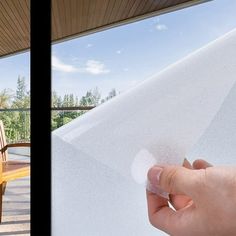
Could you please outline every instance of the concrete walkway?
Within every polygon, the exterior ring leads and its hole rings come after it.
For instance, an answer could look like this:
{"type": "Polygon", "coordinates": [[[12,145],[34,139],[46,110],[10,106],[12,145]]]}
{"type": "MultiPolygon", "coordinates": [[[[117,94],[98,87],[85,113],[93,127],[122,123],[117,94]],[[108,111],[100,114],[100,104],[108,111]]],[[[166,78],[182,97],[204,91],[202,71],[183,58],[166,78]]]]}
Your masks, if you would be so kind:
{"type": "MultiPolygon", "coordinates": [[[[30,236],[30,177],[26,177],[12,181],[7,183],[6,191],[3,197],[3,213],[2,222],[0,225],[0,235],[6,235],[14,236],[12,235],[21,236],[30,236]]],[[[29,157],[10,154],[9,160],[19,160],[30,161],[29,157]]]]}

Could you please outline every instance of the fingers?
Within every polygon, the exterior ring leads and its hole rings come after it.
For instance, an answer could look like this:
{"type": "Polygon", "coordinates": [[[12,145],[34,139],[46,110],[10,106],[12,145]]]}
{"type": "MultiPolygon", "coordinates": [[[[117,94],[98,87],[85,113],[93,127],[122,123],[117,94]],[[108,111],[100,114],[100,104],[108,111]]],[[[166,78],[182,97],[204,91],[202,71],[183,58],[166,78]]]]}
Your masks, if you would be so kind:
{"type": "MultiPolygon", "coordinates": [[[[195,208],[195,202],[197,202],[199,198],[199,193],[201,193],[202,184],[204,185],[205,169],[212,166],[211,164],[201,159],[195,160],[192,166],[186,158],[183,163],[183,167],[175,166],[155,166],[150,169],[148,173],[148,179],[154,191],[154,193],[147,191],[148,216],[151,224],[157,228],[171,235],[175,232],[181,232],[189,225],[185,222],[192,219],[192,215],[195,208]],[[170,201],[174,207],[177,211],[174,210],[169,207],[168,200],[161,196],[162,190],[165,194],[165,192],[170,193],[170,201]]],[[[181,235],[180,233],[177,235],[181,235]]]]}
{"type": "Polygon", "coordinates": [[[193,202],[191,198],[187,196],[183,195],[170,195],[170,201],[175,210],[179,210],[187,206],[188,205],[189,205],[193,202]]]}
{"type": "MultiPolygon", "coordinates": [[[[177,210],[181,209],[188,205],[192,202],[192,199],[190,197],[183,195],[176,195],[170,194],[170,201],[173,207],[177,210]]],[[[185,158],[183,164],[184,167],[189,169],[193,169],[193,168],[189,161],[185,158]]]]}
{"type": "Polygon", "coordinates": [[[152,185],[156,185],[156,187],[158,187],[171,194],[175,194],[186,195],[192,198],[192,194],[193,194],[197,184],[199,183],[199,179],[201,178],[204,173],[200,170],[190,170],[184,167],[172,166],[163,166],[165,167],[154,166],[149,170],[148,174],[148,178],[152,185]]]}
{"type": "Polygon", "coordinates": [[[214,166],[212,165],[206,161],[202,159],[198,159],[194,161],[193,164],[193,168],[196,169],[205,169],[209,167],[210,167],[214,166]]]}
{"type": "Polygon", "coordinates": [[[151,220],[153,215],[162,208],[164,207],[168,207],[168,200],[155,194],[156,193],[153,193],[147,190],[146,192],[147,196],[148,212],[149,218],[151,222],[151,220]]]}
{"type": "Polygon", "coordinates": [[[159,229],[168,233],[172,232],[174,227],[176,224],[178,220],[177,213],[168,206],[168,202],[166,199],[156,195],[156,194],[146,191],[147,196],[148,214],[150,223],[155,227],[159,229]]]}

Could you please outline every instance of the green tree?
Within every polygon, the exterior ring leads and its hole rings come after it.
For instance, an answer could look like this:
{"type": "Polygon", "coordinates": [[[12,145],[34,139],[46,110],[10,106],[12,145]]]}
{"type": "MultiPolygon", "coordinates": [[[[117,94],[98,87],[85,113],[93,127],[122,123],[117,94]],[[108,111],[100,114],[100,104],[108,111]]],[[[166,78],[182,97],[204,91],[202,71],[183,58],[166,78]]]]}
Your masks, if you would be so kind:
{"type": "MultiPolygon", "coordinates": [[[[19,140],[29,140],[30,138],[30,117],[29,112],[24,111],[20,111],[16,114],[18,114],[12,122],[12,124],[13,128],[17,131],[16,138],[19,140]]],[[[30,106],[30,93],[26,88],[25,78],[23,77],[18,76],[16,92],[12,106],[14,108],[20,108],[18,109],[25,108],[29,108],[30,106]]]]}
{"type": "MultiPolygon", "coordinates": [[[[56,129],[58,125],[56,119],[57,121],[58,115],[58,111],[51,111],[51,130],[52,130],[56,129]]],[[[61,106],[61,102],[59,105],[58,103],[59,98],[56,92],[57,91],[52,91],[51,102],[51,107],[59,107],[61,106]]]]}
{"type": "MultiPolygon", "coordinates": [[[[24,111],[14,112],[5,111],[0,113],[0,119],[4,121],[3,122],[5,127],[6,136],[8,140],[8,142],[12,141],[29,140],[30,138],[30,116],[29,112],[24,111]]],[[[17,85],[16,92],[14,92],[14,93],[7,89],[5,89],[1,92],[0,93],[0,107],[3,108],[29,108],[30,106],[30,95],[29,91],[26,90],[25,78],[19,76],[17,81],[17,85]]]]}
{"type": "Polygon", "coordinates": [[[99,104],[101,97],[101,95],[97,87],[95,89],[87,91],[85,96],[82,96],[82,97],[79,103],[81,107],[82,106],[97,106],[99,104]]]}
{"type": "MultiPolygon", "coordinates": [[[[101,95],[97,87],[92,90],[87,91],[85,95],[79,100],[78,97],[73,94],[65,94],[62,99],[61,97],[57,95],[55,91],[52,92],[52,107],[65,107],[86,106],[95,106],[99,105],[101,97],[101,95]]],[[[60,111],[52,112],[51,130],[53,130],[71,121],[77,117],[87,112],[85,111],[62,111],[64,110],[60,111]]]]}
{"type": "Polygon", "coordinates": [[[99,105],[101,97],[101,93],[99,91],[97,87],[95,88],[94,88],[92,93],[93,101],[92,102],[94,106],[95,106],[99,105]]]}
{"type": "MultiPolygon", "coordinates": [[[[71,121],[80,115],[79,114],[77,111],[63,111],[63,113],[59,115],[63,116],[62,117],[63,124],[65,124],[71,121]]],[[[64,106],[69,107],[75,107],[76,105],[76,99],[73,94],[68,94],[63,98],[65,98],[64,102],[64,106]]]]}
{"type": "Polygon", "coordinates": [[[108,94],[108,96],[102,99],[101,102],[102,103],[103,103],[109,100],[117,95],[116,89],[113,88],[108,94]]]}
{"type": "MultiPolygon", "coordinates": [[[[53,130],[69,122],[79,116],[79,113],[76,111],[66,111],[60,110],[62,111],[52,111],[51,127],[51,130],[53,130]]],[[[52,94],[52,107],[73,107],[78,106],[78,97],[76,97],[72,94],[65,94],[62,101],[62,99],[60,95],[59,97],[55,91],[53,91],[52,94]]]]}
{"type": "Polygon", "coordinates": [[[11,100],[13,96],[12,93],[12,91],[8,89],[5,89],[1,91],[0,94],[0,108],[4,109],[5,108],[9,108],[11,105],[11,100]]]}
{"type": "MultiPolygon", "coordinates": [[[[17,137],[15,137],[16,132],[13,128],[12,126],[14,123],[15,115],[13,112],[3,111],[4,112],[0,112],[0,120],[2,120],[5,127],[5,131],[8,143],[11,140],[13,140],[17,137]]],[[[12,91],[8,89],[5,89],[0,92],[0,108],[2,109],[6,109],[11,107],[12,100],[13,96],[13,92],[12,91]]]]}
{"type": "Polygon", "coordinates": [[[25,78],[19,76],[17,82],[16,95],[13,103],[13,107],[18,108],[26,108],[30,107],[30,93],[26,88],[25,78]]]}
{"type": "Polygon", "coordinates": [[[56,92],[57,91],[52,91],[51,102],[51,107],[58,107],[58,96],[56,92]]]}
{"type": "Polygon", "coordinates": [[[69,96],[69,106],[73,107],[74,105],[75,107],[75,103],[74,96],[75,95],[71,94],[69,96]]]}

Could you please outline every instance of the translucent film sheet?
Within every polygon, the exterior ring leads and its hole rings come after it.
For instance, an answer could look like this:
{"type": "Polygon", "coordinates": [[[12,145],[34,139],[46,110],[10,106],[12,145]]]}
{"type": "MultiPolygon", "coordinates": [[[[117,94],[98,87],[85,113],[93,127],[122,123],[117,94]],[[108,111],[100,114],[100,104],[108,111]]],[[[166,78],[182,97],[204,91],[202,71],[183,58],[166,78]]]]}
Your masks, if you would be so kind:
{"type": "MultiPolygon", "coordinates": [[[[106,236],[115,235],[134,236],[153,235],[166,235],[150,226],[147,217],[145,189],[146,174],[148,169],[154,164],[181,164],[183,160],[198,143],[220,109],[236,80],[236,29],[202,48],[124,93],[103,104],[53,132],[52,140],[52,232],[54,236],[67,235],[106,236]]],[[[213,131],[219,136],[216,123],[213,131]]]]}

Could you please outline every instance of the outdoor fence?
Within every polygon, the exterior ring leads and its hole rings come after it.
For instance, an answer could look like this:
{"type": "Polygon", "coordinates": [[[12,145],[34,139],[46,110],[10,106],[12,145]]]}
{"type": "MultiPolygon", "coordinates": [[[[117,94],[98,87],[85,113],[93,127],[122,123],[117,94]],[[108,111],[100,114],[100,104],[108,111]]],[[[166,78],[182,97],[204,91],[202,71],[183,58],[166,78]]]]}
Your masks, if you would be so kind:
{"type": "Polygon", "coordinates": [[[89,110],[93,109],[96,106],[79,106],[75,107],[55,107],[51,108],[52,113],[51,114],[51,130],[54,130],[71,121],[79,116],[83,115],[85,113],[89,110]]]}
{"type": "MultiPolygon", "coordinates": [[[[5,131],[7,140],[8,143],[21,142],[30,142],[30,108],[11,108],[9,109],[0,109],[0,120],[2,120],[4,124],[5,131]]],[[[51,116],[51,123],[52,131],[67,123],[88,111],[94,108],[96,106],[79,106],[75,107],[52,107],[51,110],[52,111],[51,116]]]]}

